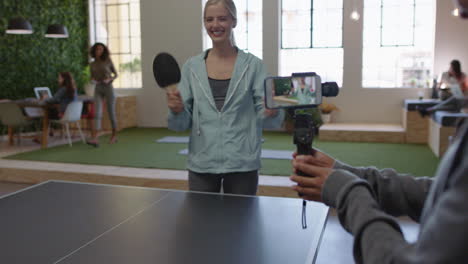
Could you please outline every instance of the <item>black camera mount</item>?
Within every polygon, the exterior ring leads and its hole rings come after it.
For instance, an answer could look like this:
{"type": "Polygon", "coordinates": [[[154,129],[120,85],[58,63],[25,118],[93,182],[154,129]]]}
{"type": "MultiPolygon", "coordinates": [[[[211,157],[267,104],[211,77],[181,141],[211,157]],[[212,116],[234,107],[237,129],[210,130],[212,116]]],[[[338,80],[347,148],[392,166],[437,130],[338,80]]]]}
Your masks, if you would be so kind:
{"type": "Polygon", "coordinates": [[[294,116],[295,123],[294,124],[294,135],[293,142],[296,146],[298,155],[311,155],[313,150],[312,144],[314,137],[315,131],[315,127],[312,120],[312,115],[304,113],[299,113],[295,111],[294,116]]]}

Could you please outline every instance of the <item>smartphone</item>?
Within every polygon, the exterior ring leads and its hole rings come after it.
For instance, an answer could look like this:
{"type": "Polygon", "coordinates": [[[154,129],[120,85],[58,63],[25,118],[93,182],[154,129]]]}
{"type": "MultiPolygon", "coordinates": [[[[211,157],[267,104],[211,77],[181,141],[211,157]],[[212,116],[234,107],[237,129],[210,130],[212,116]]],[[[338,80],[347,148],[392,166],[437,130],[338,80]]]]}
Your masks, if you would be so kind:
{"type": "Polygon", "coordinates": [[[265,96],[265,101],[266,107],[270,109],[291,108],[311,108],[321,104],[322,102],[322,85],[320,76],[312,72],[308,72],[304,73],[295,73],[289,77],[269,77],[264,80],[265,96]]]}

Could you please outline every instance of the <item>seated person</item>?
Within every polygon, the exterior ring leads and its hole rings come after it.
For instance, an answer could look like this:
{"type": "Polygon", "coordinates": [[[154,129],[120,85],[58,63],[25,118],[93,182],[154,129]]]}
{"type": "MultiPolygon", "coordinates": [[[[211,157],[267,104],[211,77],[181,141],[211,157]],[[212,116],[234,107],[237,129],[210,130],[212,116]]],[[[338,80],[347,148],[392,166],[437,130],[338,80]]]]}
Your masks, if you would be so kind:
{"type": "Polygon", "coordinates": [[[443,73],[440,78],[438,87],[440,92],[439,96],[441,100],[445,100],[449,98],[452,94],[450,90],[451,87],[455,84],[459,84],[463,91],[465,89],[464,85],[466,77],[466,74],[462,72],[460,62],[457,60],[452,60],[450,64],[450,67],[448,71],[443,73]]]}
{"type": "Polygon", "coordinates": [[[451,85],[452,96],[434,106],[427,108],[417,108],[422,117],[427,116],[425,115],[430,115],[437,111],[444,111],[459,112],[461,111],[466,112],[466,106],[464,103],[468,95],[468,92],[464,91],[462,87],[465,85],[465,82],[460,84],[456,83],[451,85]]]}
{"type": "Polygon", "coordinates": [[[77,91],[75,82],[70,72],[60,72],[58,76],[58,82],[59,88],[52,98],[47,98],[43,100],[48,104],[58,105],[58,107],[54,106],[49,108],[49,119],[60,119],[65,111],[68,104],[76,100],[77,98],[77,91]]]}

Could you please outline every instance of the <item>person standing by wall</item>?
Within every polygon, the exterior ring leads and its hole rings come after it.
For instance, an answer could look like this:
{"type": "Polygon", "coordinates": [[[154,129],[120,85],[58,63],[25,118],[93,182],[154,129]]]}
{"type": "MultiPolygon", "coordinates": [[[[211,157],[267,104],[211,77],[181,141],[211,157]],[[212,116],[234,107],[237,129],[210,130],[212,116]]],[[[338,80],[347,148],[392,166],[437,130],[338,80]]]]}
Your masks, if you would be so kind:
{"type": "Polygon", "coordinates": [[[105,100],[112,128],[112,134],[109,143],[112,144],[117,142],[117,138],[116,134],[117,124],[115,108],[115,101],[116,101],[114,89],[112,83],[118,76],[117,72],[110,57],[109,49],[102,43],[96,43],[91,47],[90,54],[94,61],[90,63],[91,79],[96,82],[94,94],[95,106],[95,123],[94,128],[92,131],[92,139],[87,141],[88,144],[97,147],[99,146],[98,137],[98,133],[101,128],[102,112],[102,106],[103,100],[105,100]]]}

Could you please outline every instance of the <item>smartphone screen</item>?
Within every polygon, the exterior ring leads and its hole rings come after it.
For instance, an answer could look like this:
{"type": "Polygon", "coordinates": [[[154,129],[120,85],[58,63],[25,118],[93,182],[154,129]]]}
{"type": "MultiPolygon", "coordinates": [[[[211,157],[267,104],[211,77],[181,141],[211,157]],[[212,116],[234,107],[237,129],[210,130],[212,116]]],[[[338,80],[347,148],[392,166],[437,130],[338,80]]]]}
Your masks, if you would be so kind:
{"type": "Polygon", "coordinates": [[[271,109],[286,108],[302,108],[313,107],[321,104],[321,81],[320,76],[310,73],[303,73],[301,74],[296,74],[291,77],[270,77],[265,80],[265,101],[266,107],[271,109]]]}

